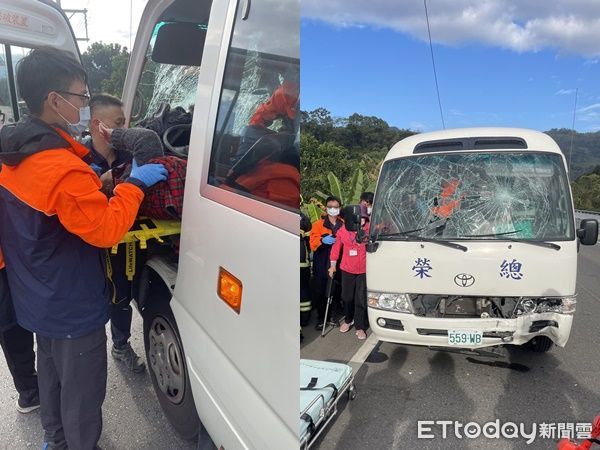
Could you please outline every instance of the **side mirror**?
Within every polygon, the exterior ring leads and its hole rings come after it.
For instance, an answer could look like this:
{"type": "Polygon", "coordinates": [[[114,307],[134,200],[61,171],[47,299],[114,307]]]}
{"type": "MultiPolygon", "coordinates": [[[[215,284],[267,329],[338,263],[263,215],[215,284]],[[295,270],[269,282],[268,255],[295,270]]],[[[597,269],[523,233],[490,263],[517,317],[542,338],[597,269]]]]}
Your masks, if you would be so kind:
{"type": "Polygon", "coordinates": [[[577,235],[582,245],[595,245],[598,240],[598,221],[594,219],[583,219],[580,224],[580,228],[577,231],[577,235]]]}
{"type": "Polygon", "coordinates": [[[366,245],[366,249],[367,253],[375,253],[377,250],[379,246],[379,242],[368,242],[366,245]]]}

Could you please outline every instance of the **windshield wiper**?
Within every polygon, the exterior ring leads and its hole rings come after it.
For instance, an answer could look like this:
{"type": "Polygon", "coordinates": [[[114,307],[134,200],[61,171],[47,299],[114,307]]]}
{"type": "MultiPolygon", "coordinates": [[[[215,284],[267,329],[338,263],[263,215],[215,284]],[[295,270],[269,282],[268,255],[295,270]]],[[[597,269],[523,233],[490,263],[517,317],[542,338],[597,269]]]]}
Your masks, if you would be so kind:
{"type": "Polygon", "coordinates": [[[418,235],[412,234],[409,232],[398,232],[400,233],[395,233],[378,236],[381,240],[392,240],[429,242],[452,248],[465,252],[469,249],[467,247],[459,244],[447,241],[428,238],[418,235]],[[386,239],[381,239],[382,238],[388,238],[386,239]]]}
{"type": "Polygon", "coordinates": [[[549,248],[559,251],[561,248],[561,246],[557,244],[551,242],[545,241],[534,241],[525,239],[521,239],[509,238],[508,241],[512,242],[523,243],[538,246],[549,248]]]}
{"type": "Polygon", "coordinates": [[[415,229],[398,232],[386,234],[382,234],[379,232],[375,235],[374,239],[371,240],[371,242],[376,242],[381,237],[386,237],[391,236],[395,237],[399,236],[412,235],[415,233],[425,230],[429,230],[435,228],[437,232],[437,230],[443,230],[448,222],[449,218],[446,218],[442,223],[438,223],[441,219],[436,220],[427,224],[426,226],[415,229]]]}
{"type": "Polygon", "coordinates": [[[459,237],[464,238],[473,238],[496,237],[501,236],[518,233],[519,232],[523,230],[513,230],[511,231],[500,233],[485,234],[475,235],[462,235],[459,237]]]}
{"type": "MultiPolygon", "coordinates": [[[[504,239],[511,242],[524,243],[553,249],[557,251],[561,249],[560,245],[551,242],[543,241],[534,241],[525,239],[513,238],[508,238],[504,239]]],[[[496,237],[503,236],[520,232],[522,230],[512,230],[512,231],[500,233],[491,234],[473,235],[465,235],[459,237],[463,238],[477,238],[496,237]]]]}

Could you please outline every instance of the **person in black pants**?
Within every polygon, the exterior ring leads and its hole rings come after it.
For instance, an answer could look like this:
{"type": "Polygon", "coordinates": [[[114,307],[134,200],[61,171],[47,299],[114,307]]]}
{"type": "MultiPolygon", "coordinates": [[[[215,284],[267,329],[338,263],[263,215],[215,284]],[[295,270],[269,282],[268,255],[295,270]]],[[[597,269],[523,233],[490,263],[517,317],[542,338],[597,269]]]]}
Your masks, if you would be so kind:
{"type": "MultiPolygon", "coordinates": [[[[0,272],[0,343],[16,389],[18,393],[17,410],[22,413],[28,413],[38,409],[40,405],[37,374],[35,368],[35,358],[33,333],[19,326],[16,322],[5,269],[1,267],[0,272]]],[[[2,257],[0,253],[0,267],[3,266],[2,257]]]]}
{"type": "MultiPolygon", "coordinates": [[[[329,317],[325,317],[327,299],[327,295],[326,291],[328,280],[329,259],[332,246],[335,243],[337,231],[343,226],[343,220],[339,217],[341,205],[340,200],[332,196],[326,199],[326,215],[321,219],[312,224],[312,228],[310,236],[310,248],[313,252],[313,276],[312,283],[313,293],[313,298],[316,302],[318,314],[317,330],[322,330],[327,320],[330,320],[334,325],[332,307],[329,311],[329,317]]],[[[340,296],[334,294],[334,300],[340,296]]]]}
{"type": "Polygon", "coordinates": [[[107,276],[106,249],[118,244],[133,224],[146,190],[167,177],[167,170],[161,163],[133,167],[129,178],[114,189],[114,196],[109,200],[101,190],[101,182],[89,165],[89,150],[73,137],[89,125],[87,75],[83,67],[71,54],[51,47],[38,47],[21,59],[17,67],[17,87],[30,112],[14,125],[0,129],[0,161],[11,170],[0,170],[0,243],[6,262],[6,272],[18,325],[36,334],[38,382],[45,449],[97,450],[102,430],[102,406],[106,392],[107,360],[105,327],[108,322],[111,292],[107,276]]]}
{"type": "MultiPolygon", "coordinates": [[[[100,129],[100,124],[113,129],[122,129],[125,125],[125,117],[122,100],[107,94],[96,94],[90,100],[90,136],[82,141],[90,149],[91,157],[91,166],[98,174],[103,184],[103,190],[108,196],[112,196],[113,187],[111,171],[120,169],[125,165],[131,162],[132,154],[124,150],[117,150],[105,140],[100,129]]],[[[115,297],[110,308],[111,333],[113,344],[111,351],[112,356],[118,361],[123,362],[128,369],[138,374],[145,370],[145,364],[143,360],[134,350],[129,342],[133,312],[131,305],[131,295],[132,283],[125,274],[125,266],[126,251],[125,246],[121,243],[116,254],[110,254],[110,260],[112,267],[112,280],[115,290],[115,297]]]]}

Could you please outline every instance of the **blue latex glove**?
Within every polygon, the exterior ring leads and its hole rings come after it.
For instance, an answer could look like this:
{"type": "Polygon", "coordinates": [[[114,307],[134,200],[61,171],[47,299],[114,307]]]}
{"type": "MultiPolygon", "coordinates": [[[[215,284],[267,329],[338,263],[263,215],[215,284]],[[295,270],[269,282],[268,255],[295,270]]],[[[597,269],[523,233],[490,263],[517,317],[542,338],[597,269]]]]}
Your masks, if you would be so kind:
{"type": "Polygon", "coordinates": [[[333,245],[335,243],[336,239],[335,237],[331,235],[328,235],[322,238],[322,243],[329,245],[333,245]]]}
{"type": "Polygon", "coordinates": [[[142,182],[146,187],[150,187],[159,182],[167,180],[168,172],[166,168],[165,168],[163,164],[145,164],[141,166],[138,166],[134,158],[130,175],[131,178],[134,178],[142,182]]]}
{"type": "Polygon", "coordinates": [[[99,176],[103,175],[102,174],[102,168],[98,165],[94,163],[92,163],[91,165],[90,163],[90,168],[99,176]]]}

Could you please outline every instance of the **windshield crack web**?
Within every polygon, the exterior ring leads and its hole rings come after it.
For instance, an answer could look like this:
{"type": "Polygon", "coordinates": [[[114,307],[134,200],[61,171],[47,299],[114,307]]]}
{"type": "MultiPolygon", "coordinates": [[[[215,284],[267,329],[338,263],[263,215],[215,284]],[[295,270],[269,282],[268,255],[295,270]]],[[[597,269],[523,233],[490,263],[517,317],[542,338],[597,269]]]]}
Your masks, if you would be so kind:
{"type": "Polygon", "coordinates": [[[387,162],[382,173],[380,188],[383,193],[383,209],[374,219],[383,233],[404,233],[417,229],[422,236],[443,238],[466,238],[484,235],[491,238],[550,239],[565,239],[571,232],[569,207],[570,199],[560,156],[543,153],[505,153],[471,153],[446,155],[429,155],[401,158],[387,162]]]}

